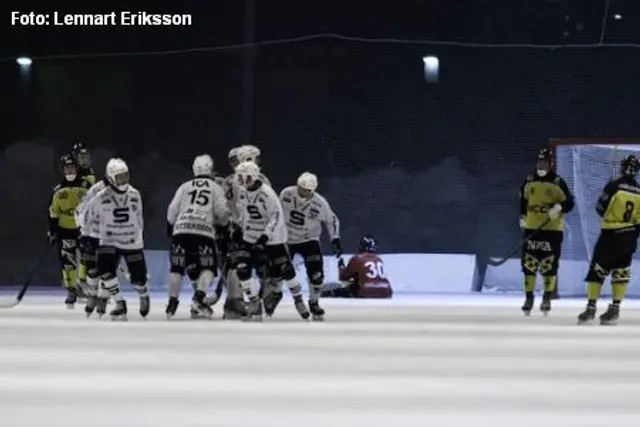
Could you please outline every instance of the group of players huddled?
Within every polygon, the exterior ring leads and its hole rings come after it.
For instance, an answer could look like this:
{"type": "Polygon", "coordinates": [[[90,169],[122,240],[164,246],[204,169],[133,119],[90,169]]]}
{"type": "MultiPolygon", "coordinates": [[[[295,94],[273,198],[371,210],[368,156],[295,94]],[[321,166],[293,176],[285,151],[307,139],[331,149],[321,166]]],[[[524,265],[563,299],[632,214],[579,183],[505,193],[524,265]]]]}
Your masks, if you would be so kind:
{"type": "MultiPolygon", "coordinates": [[[[233,173],[224,178],[215,175],[213,158],[206,154],[197,156],[192,164],[193,177],[178,188],[167,210],[167,234],[171,238],[169,298],[165,311],[167,318],[173,317],[178,309],[181,286],[185,275],[191,280],[194,292],[190,307],[192,318],[210,318],[225,286],[224,319],[261,320],[263,315],[272,316],[283,297],[282,287],[285,283],[292,296],[297,313],[304,319],[322,320],[325,313],[319,303],[320,296],[391,297],[391,287],[385,275],[382,261],[375,253],[374,237],[366,236],[360,240],[360,252],[344,266],[338,218],[325,198],[316,192],[319,179],[310,172],[301,173],[295,186],[287,187],[278,195],[260,169],[261,151],[251,144],[231,149],[228,157],[233,173]],[[328,229],[334,254],[338,260],[342,285],[323,293],[324,270],[320,239],[323,223],[328,229]],[[305,302],[292,260],[296,253],[303,258],[309,284],[309,300],[305,302]],[[206,295],[218,274],[220,278],[212,296],[206,295]]],[[[109,313],[113,320],[126,320],[128,314],[126,301],[120,291],[119,273],[125,274],[140,296],[140,316],[146,317],[150,309],[148,277],[144,253],[144,228],[142,196],[131,184],[128,164],[118,157],[108,160],[103,180],[97,180],[91,166],[90,153],[85,145],[78,143],[61,160],[62,182],[55,187],[49,210],[49,239],[56,247],[61,261],[63,284],[67,291],[66,305],[72,309],[80,296],[86,298],[85,314],[105,315],[110,300],[116,305],[109,313]],[[128,273],[120,267],[121,258],[125,261],[128,273]]]]}
{"type": "MultiPolygon", "coordinates": [[[[587,307],[578,317],[578,324],[588,323],[595,319],[597,301],[600,297],[602,285],[606,278],[611,274],[612,302],[600,317],[600,323],[604,325],[617,324],[621,302],[624,297],[630,277],[630,267],[640,233],[640,186],[635,178],[640,169],[640,161],[632,154],[620,161],[620,176],[606,184],[595,208],[602,221],[600,235],[594,247],[590,266],[586,276],[588,300],[587,307]]],[[[543,148],[538,154],[535,173],[527,177],[520,190],[520,226],[525,234],[522,258],[526,298],[522,310],[528,316],[533,308],[537,274],[542,275],[544,290],[540,310],[546,315],[551,309],[551,302],[555,287],[563,237],[564,215],[574,208],[574,199],[565,181],[555,173],[553,151],[543,148]]]]}

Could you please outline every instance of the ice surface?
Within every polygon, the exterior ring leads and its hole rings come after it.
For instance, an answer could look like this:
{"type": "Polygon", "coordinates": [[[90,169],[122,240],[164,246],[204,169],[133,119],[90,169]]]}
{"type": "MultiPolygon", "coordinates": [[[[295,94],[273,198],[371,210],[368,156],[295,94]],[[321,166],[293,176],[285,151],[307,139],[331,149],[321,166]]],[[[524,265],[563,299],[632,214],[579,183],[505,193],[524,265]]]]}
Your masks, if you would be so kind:
{"type": "Polygon", "coordinates": [[[575,326],[575,318],[585,301],[557,301],[550,317],[525,318],[519,313],[520,297],[438,297],[384,301],[322,300],[328,315],[325,323],[309,323],[299,320],[290,303],[283,304],[273,320],[261,324],[220,321],[190,321],[184,297],[179,317],[168,323],[163,317],[164,298],[154,299],[151,318],[141,321],[132,303],[129,323],[84,318],[80,310],[68,311],[57,297],[27,297],[19,307],[0,311],[0,424],[4,427],[33,426],[95,427],[132,426],[176,427],[209,426],[312,427],[409,425],[422,427],[444,422],[451,426],[634,426],[640,425],[640,301],[625,302],[619,327],[575,326]]]}

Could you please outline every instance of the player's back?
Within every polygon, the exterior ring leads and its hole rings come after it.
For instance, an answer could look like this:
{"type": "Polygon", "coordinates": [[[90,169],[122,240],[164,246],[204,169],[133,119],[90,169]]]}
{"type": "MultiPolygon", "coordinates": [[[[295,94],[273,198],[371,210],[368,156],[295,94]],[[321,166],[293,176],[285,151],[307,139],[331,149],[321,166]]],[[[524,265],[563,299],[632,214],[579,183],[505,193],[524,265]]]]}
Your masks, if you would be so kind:
{"type": "MultiPolygon", "coordinates": [[[[609,183],[605,189],[604,193],[608,195],[609,201],[602,215],[602,230],[615,230],[633,227],[637,224],[640,224],[640,186],[635,180],[627,178],[620,178],[609,183]]],[[[600,211],[603,206],[599,206],[600,211]]]]}
{"type": "Polygon", "coordinates": [[[345,280],[355,278],[359,288],[358,296],[365,298],[390,298],[392,295],[392,289],[389,281],[385,273],[384,262],[377,254],[369,252],[364,252],[352,257],[345,269],[340,272],[340,279],[345,280]]]}

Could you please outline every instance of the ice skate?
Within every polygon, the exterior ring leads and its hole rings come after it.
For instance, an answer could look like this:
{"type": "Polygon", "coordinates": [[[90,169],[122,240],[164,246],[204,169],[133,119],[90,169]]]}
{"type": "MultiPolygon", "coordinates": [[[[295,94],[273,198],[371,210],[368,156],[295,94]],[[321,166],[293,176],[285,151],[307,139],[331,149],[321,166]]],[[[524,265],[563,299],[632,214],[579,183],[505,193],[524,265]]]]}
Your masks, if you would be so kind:
{"type": "Polygon", "coordinates": [[[540,309],[544,316],[548,316],[548,314],[551,310],[551,302],[552,296],[550,292],[545,292],[544,296],[543,297],[543,301],[541,302],[540,309]]]}
{"type": "Polygon", "coordinates": [[[75,288],[69,288],[71,289],[67,289],[67,297],[65,301],[65,303],[68,309],[74,309],[78,298],[77,291],[75,288]]]}
{"type": "Polygon", "coordinates": [[[617,324],[619,317],[619,304],[609,304],[607,310],[599,317],[601,325],[612,326],[617,324]]]}
{"type": "Polygon", "coordinates": [[[247,316],[247,312],[243,300],[240,298],[236,298],[232,299],[228,299],[224,305],[223,319],[228,320],[238,320],[243,318],[247,316]]]}
{"type": "Polygon", "coordinates": [[[97,297],[93,296],[89,296],[88,295],[86,304],[84,310],[87,317],[90,317],[93,313],[96,307],[97,303],[97,297]]]}
{"type": "Polygon", "coordinates": [[[243,320],[248,321],[262,321],[262,317],[263,311],[262,302],[257,295],[251,298],[247,305],[246,314],[243,320]]]}
{"type": "Polygon", "coordinates": [[[146,318],[150,310],[150,298],[147,294],[146,296],[140,296],[140,303],[139,312],[141,316],[141,317],[146,318]]]}
{"type": "Polygon", "coordinates": [[[310,310],[312,316],[312,320],[317,321],[323,321],[325,312],[319,305],[318,301],[309,301],[309,312],[310,310]]]}
{"type": "Polygon", "coordinates": [[[191,306],[192,311],[196,311],[199,317],[206,318],[211,318],[213,314],[213,310],[209,306],[204,303],[205,294],[202,290],[197,290],[194,295],[191,306]]]}
{"type": "Polygon", "coordinates": [[[109,302],[109,298],[97,298],[96,307],[96,312],[100,318],[106,313],[106,308],[109,302]]]}
{"type": "Polygon", "coordinates": [[[111,320],[116,321],[120,320],[122,321],[126,321],[127,319],[127,306],[126,301],[122,300],[117,302],[116,303],[116,307],[110,312],[111,320]]]}
{"type": "Polygon", "coordinates": [[[525,316],[530,316],[534,303],[534,297],[532,296],[527,296],[525,301],[521,309],[523,312],[525,316]]]}
{"type": "Polygon", "coordinates": [[[585,324],[590,322],[595,319],[596,309],[596,307],[592,305],[587,305],[585,311],[581,313],[578,317],[578,324],[585,324]]]}
{"type": "Polygon", "coordinates": [[[298,295],[300,296],[295,297],[294,300],[295,307],[302,319],[307,320],[310,316],[310,314],[302,298],[302,296],[298,295]]]}
{"type": "Polygon", "coordinates": [[[175,314],[179,305],[179,301],[178,298],[174,297],[170,297],[165,311],[167,319],[171,319],[175,314]]]}
{"type": "Polygon", "coordinates": [[[283,292],[271,292],[265,297],[264,301],[264,306],[265,314],[269,317],[271,317],[275,311],[283,296],[283,292]]]}

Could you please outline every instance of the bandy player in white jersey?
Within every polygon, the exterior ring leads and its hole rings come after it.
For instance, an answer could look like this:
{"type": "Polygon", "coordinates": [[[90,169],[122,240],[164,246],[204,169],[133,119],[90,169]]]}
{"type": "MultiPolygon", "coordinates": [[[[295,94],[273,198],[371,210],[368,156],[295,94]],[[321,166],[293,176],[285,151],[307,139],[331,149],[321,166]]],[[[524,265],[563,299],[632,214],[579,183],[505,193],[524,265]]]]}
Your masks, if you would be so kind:
{"type": "MultiPolygon", "coordinates": [[[[323,222],[327,228],[331,238],[333,254],[339,259],[342,254],[342,248],[340,238],[340,227],[339,220],[326,199],[316,192],[318,181],[317,176],[309,172],[305,172],[299,176],[296,186],[290,186],[284,189],[280,195],[288,232],[288,248],[291,259],[298,253],[303,257],[310,288],[309,308],[314,320],[321,320],[325,312],[318,304],[324,281],[324,271],[323,258],[320,243],[323,222]]],[[[264,299],[265,310],[268,314],[274,310],[282,296],[281,292],[276,291],[264,299]]]]}
{"type": "MultiPolygon", "coordinates": [[[[97,251],[99,244],[99,224],[95,221],[92,222],[88,221],[89,212],[87,208],[88,203],[101,191],[108,186],[108,182],[106,177],[92,185],[85,195],[81,203],[77,206],[75,214],[76,220],[80,230],[80,241],[81,253],[85,265],[87,269],[87,289],[85,289],[87,296],[87,302],[85,306],[85,312],[89,317],[95,309],[97,301],[97,297],[99,286],[99,272],[97,266],[97,251]]],[[[107,165],[107,169],[109,169],[109,164],[115,159],[111,159],[107,165]]]]}
{"type": "Polygon", "coordinates": [[[224,239],[228,236],[229,211],[223,189],[214,181],[214,162],[208,154],[195,157],[192,167],[194,178],[182,184],[177,190],[168,208],[167,215],[167,232],[172,239],[169,301],[166,309],[167,319],[174,316],[179,303],[178,299],[183,277],[186,273],[196,285],[191,308],[199,314],[209,318],[213,313],[210,307],[204,303],[204,299],[217,271],[216,235],[224,239]]]}
{"type": "Polygon", "coordinates": [[[143,251],[144,245],[143,233],[144,227],[142,198],[138,190],[130,185],[130,177],[128,165],[122,159],[113,159],[108,163],[106,174],[108,185],[87,202],[88,216],[86,221],[97,226],[97,235],[99,242],[97,253],[97,264],[101,282],[98,294],[97,311],[99,315],[105,314],[107,301],[110,295],[116,301],[116,308],[109,313],[114,320],[127,320],[127,307],[125,299],[120,293],[120,286],[117,274],[117,270],[121,257],[125,259],[130,275],[130,280],[138,292],[140,299],[140,314],[143,318],[148,315],[150,307],[147,279],[147,269],[143,251]]]}
{"type": "Polygon", "coordinates": [[[248,316],[261,319],[262,315],[262,307],[258,294],[258,288],[252,279],[252,271],[260,268],[260,255],[264,254],[266,260],[269,277],[286,281],[294,300],[296,309],[303,319],[307,319],[310,315],[302,298],[301,286],[296,278],[296,273],[288,253],[286,245],[287,239],[287,230],[279,198],[273,189],[259,180],[259,167],[253,162],[242,162],[236,170],[236,175],[243,189],[239,196],[239,202],[241,217],[241,225],[234,234],[234,240],[239,244],[237,270],[237,275],[242,285],[243,290],[249,301],[248,316]]]}

